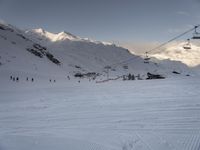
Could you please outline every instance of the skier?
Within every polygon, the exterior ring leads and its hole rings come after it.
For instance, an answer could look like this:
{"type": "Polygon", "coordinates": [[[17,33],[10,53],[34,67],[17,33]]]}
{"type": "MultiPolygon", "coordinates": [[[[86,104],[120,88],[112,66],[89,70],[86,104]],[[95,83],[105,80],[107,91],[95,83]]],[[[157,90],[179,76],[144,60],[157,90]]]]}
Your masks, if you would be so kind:
{"type": "Polygon", "coordinates": [[[136,80],[135,79],[134,73],[131,78],[132,80],[136,80]]]}
{"type": "Polygon", "coordinates": [[[70,80],[70,78],[71,77],[67,76],[68,80],[70,80]]]}

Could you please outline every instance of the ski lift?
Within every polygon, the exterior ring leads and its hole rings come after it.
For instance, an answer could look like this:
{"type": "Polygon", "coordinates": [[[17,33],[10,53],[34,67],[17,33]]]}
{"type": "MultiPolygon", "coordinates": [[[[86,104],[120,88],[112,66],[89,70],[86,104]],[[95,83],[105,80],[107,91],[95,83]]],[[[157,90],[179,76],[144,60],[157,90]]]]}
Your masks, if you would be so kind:
{"type": "Polygon", "coordinates": [[[192,39],[200,39],[200,33],[196,31],[198,30],[196,29],[200,26],[196,26],[194,27],[195,29],[195,33],[194,31],[192,39]]]}
{"type": "Polygon", "coordinates": [[[183,45],[183,48],[186,50],[191,49],[190,39],[187,39],[187,43],[183,45]]]}
{"type": "Polygon", "coordinates": [[[145,53],[146,55],[144,59],[144,63],[149,63],[150,57],[148,57],[148,52],[145,53]]]}

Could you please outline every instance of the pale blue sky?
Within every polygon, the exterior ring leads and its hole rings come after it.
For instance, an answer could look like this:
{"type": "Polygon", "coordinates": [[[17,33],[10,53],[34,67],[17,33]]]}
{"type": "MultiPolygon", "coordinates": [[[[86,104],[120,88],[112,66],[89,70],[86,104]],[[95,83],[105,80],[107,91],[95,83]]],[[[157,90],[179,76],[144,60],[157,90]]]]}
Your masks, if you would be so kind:
{"type": "Polygon", "coordinates": [[[98,40],[109,41],[130,42],[134,41],[147,42],[162,42],[191,27],[191,25],[195,25],[200,23],[200,0],[53,0],[0,0],[0,19],[5,21],[18,27],[24,29],[37,28],[41,27],[51,32],[59,32],[65,30],[81,37],[86,37],[98,40]]]}

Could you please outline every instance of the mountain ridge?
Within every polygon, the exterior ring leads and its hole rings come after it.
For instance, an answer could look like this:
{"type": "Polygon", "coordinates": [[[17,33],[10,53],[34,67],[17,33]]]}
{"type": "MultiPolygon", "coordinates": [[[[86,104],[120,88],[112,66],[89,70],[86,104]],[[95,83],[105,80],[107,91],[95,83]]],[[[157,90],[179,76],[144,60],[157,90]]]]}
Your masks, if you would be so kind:
{"type": "Polygon", "coordinates": [[[141,78],[145,79],[148,72],[156,74],[161,74],[166,77],[174,76],[173,72],[174,70],[181,73],[182,75],[193,74],[190,68],[189,68],[180,62],[174,61],[160,61],[156,59],[152,59],[148,64],[144,62],[142,57],[131,54],[128,49],[127,49],[111,44],[83,39],[66,32],[61,32],[57,34],[53,34],[49,32],[42,29],[33,30],[35,34],[32,32],[25,31],[9,26],[4,25],[0,24],[0,55],[1,57],[0,61],[2,65],[0,66],[0,70],[10,70],[10,72],[17,71],[22,71],[31,72],[37,74],[44,74],[47,76],[63,76],[61,77],[71,76],[71,77],[78,73],[81,74],[94,75],[98,75],[97,79],[101,80],[106,79],[108,75],[107,69],[109,65],[109,78],[117,78],[121,76],[126,75],[130,73],[136,75],[140,75],[141,78]],[[56,42],[48,41],[47,37],[43,35],[48,35],[53,39],[59,35],[60,39],[56,42]],[[71,39],[67,38],[71,35],[71,39]]]}

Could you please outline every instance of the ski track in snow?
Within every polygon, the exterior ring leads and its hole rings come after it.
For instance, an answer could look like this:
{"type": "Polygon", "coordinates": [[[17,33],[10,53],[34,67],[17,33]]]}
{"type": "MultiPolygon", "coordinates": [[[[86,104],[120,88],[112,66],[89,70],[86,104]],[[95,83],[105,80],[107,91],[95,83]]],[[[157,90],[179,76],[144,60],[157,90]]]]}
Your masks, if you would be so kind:
{"type": "Polygon", "coordinates": [[[65,149],[82,150],[153,150],[200,150],[200,102],[199,98],[200,90],[200,82],[198,78],[190,79],[174,79],[125,82],[121,81],[98,84],[88,82],[63,84],[63,81],[52,84],[30,86],[32,85],[28,83],[15,83],[7,81],[6,87],[0,86],[0,150],[11,150],[18,149],[23,150],[28,149],[65,149]]]}

